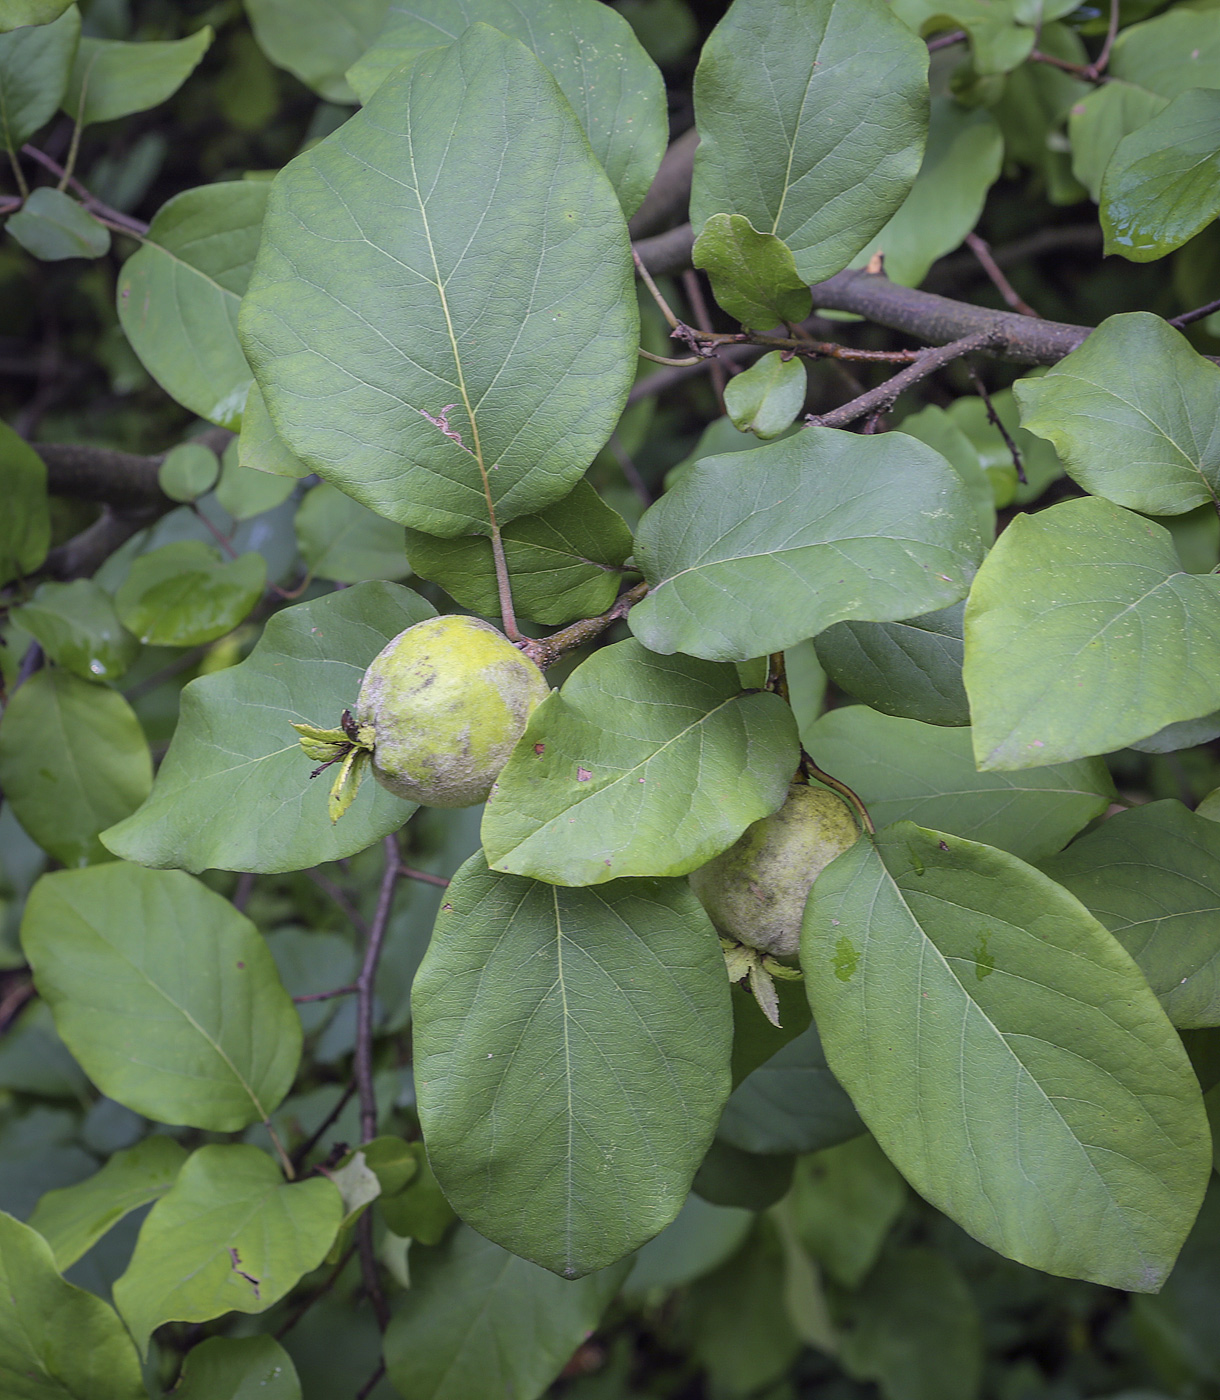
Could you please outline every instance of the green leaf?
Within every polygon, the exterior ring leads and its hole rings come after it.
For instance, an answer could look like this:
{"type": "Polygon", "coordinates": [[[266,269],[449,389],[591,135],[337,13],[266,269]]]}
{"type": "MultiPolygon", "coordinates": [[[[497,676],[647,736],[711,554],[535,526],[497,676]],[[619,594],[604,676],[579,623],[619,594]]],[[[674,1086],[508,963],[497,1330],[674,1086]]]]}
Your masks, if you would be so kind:
{"type": "Polygon", "coordinates": [[[184,1361],[181,1379],[173,1392],[174,1400],[301,1400],[301,1388],[293,1362],[276,1340],[266,1334],[247,1337],[210,1337],[190,1349],[184,1361]]]}
{"type": "Polygon", "coordinates": [[[1117,749],[1177,721],[1198,718],[1220,707],[1220,578],[1183,573],[1167,530],[1102,499],[1090,498],[1057,504],[1035,516],[1018,516],[1003,533],[976,578],[966,610],[964,679],[974,722],[974,753],[980,769],[1013,769],[1041,766],[1117,749]]]}
{"type": "Polygon", "coordinates": [[[844,1370],[856,1380],[876,1380],[887,1400],[973,1400],[980,1392],[984,1362],[981,1318],[968,1284],[952,1261],[932,1248],[907,1246],[890,1250],[844,1308],[847,1323],[839,1356],[844,1370]]]}
{"type": "Polygon", "coordinates": [[[624,1257],[670,1222],[680,1209],[727,1097],[732,1024],[723,959],[712,925],[684,881],[620,880],[598,889],[570,890],[489,871],[478,853],[453,878],[413,989],[415,1072],[420,1118],[432,1165],[448,1198],[467,1223],[506,1248],[569,1278],[578,1278],[624,1257]]]}
{"type": "Polygon", "coordinates": [[[88,683],[60,669],[45,669],[34,674],[11,695],[0,723],[0,786],[24,830],[53,857],[69,868],[109,859],[97,836],[108,826],[132,814],[147,796],[152,783],[152,765],[147,741],[131,706],[116,691],[88,683]]]}
{"type": "Polygon", "coordinates": [[[106,846],[118,856],[152,866],[269,872],[300,869],[354,854],[402,826],[415,808],[375,783],[366,783],[340,825],[332,825],[327,810],[326,782],[309,783],[309,762],[302,755],[292,723],[334,722],[356,700],[365,668],[390,639],[409,626],[436,613],[419,595],[392,584],[368,582],[275,613],[250,656],[239,665],[193,681],[182,692],[179,723],[147,804],[135,816],[106,832],[106,846]]]}
{"type": "Polygon", "coordinates": [[[694,266],[707,272],[716,301],[729,314],[747,326],[768,329],[781,323],[805,320],[813,305],[807,283],[798,272],[790,248],[772,232],[759,232],[744,215],[717,213],[708,217],[694,244],[692,255],[694,266]]]}
{"type": "Polygon", "coordinates": [[[404,1188],[381,1202],[379,1209],[389,1228],[399,1237],[412,1239],[428,1246],[436,1245],[444,1238],[456,1218],[454,1211],[443,1193],[432,1169],[423,1142],[407,1144],[416,1171],[404,1188]]]}
{"type": "Polygon", "coordinates": [[[1013,773],[976,771],[969,729],[937,727],[878,713],[862,705],[832,710],[804,732],[803,738],[815,761],[859,794],[879,827],[906,820],[999,847],[1024,860],[1038,861],[1060,850],[1089,822],[1104,813],[1117,794],[1103,760],[1090,758],[1013,773]]]}
{"type": "MultiPolygon", "coordinates": [[[[1092,90],[1088,84],[1072,73],[1043,62],[1024,63],[1007,75],[991,110],[1004,135],[1006,161],[1027,166],[1045,187],[1047,200],[1054,205],[1072,204],[1085,199],[1086,191],[1073,179],[1064,127],[1072,107],[1092,90]]],[[[1036,32],[1039,52],[1080,68],[1090,60],[1079,34],[1067,25],[1052,23],[1041,26],[1036,32]]]]}
{"type": "Polygon", "coordinates": [[[57,1272],[48,1246],[35,1231],[5,1214],[0,1214],[0,1377],[13,1400],[147,1400],[136,1352],[115,1312],[99,1298],[64,1281],[57,1272]]]}
{"type": "Polygon", "coordinates": [[[287,70],[331,103],[353,103],[357,97],[343,75],[375,40],[387,14],[387,0],[246,0],[245,6],[258,45],[274,65],[287,70]]]}
{"type": "Polygon", "coordinates": [[[273,1160],[259,1149],[245,1145],[207,1145],[196,1150],[183,1165],[172,1190],[155,1204],[141,1229],[129,1267],[114,1285],[115,1302],[143,1354],[153,1330],[165,1321],[204,1322],[230,1311],[258,1314],[267,1310],[324,1260],[343,1216],[339,1191],[322,1176],[287,1184],[273,1160]]]}
{"type": "Polygon", "coordinates": [[[1118,36],[1112,51],[1109,72],[1111,77],[1131,82],[1170,100],[1193,88],[1210,89],[1220,87],[1220,34],[1213,14],[1176,7],[1169,12],[1145,22],[1128,26],[1118,36]]]}
{"type": "Polygon", "coordinates": [[[960,726],[969,724],[969,708],[961,677],[964,603],[897,623],[842,622],[820,634],[815,643],[818,659],[837,687],[881,712],[936,725],[960,726]]]}
{"type": "Polygon", "coordinates": [[[741,660],[786,648],[842,620],[891,621],[939,608],[963,598],[981,550],[973,509],[959,476],[938,453],[908,437],[890,434],[867,437],[831,429],[807,428],[795,437],[742,454],[707,458],[645,514],[636,535],[636,557],[652,589],[631,611],[628,624],[646,646],[665,655],[678,650],[715,660],[741,660]]]}
{"type": "Polygon", "coordinates": [[[876,1262],[886,1238],[908,1201],[905,1183],[869,1133],[865,1133],[799,1161],[794,1175],[791,1205],[793,1222],[800,1240],[832,1280],[849,1290],[857,1288],[876,1262]]]}
{"type": "MultiPolygon", "coordinates": [[[[1024,504],[1039,498],[1050,484],[1063,475],[1063,468],[1053,448],[1020,425],[1018,405],[1010,388],[991,395],[992,408],[1019,455],[1026,479],[1024,483],[1019,482],[1010,447],[999,428],[990,421],[987,406],[980,396],[972,395],[955,400],[947,411],[949,418],[965,435],[977,452],[979,461],[991,480],[997,507],[1013,503],[1024,504]]],[[[1031,382],[1028,375],[1023,383],[1031,382]]]]}
{"type": "Polygon", "coordinates": [[[251,384],[242,414],[238,448],[239,460],[242,466],[255,470],[297,479],[310,475],[310,469],[293,454],[275,430],[261,392],[256,384],[251,384]]]}
{"type": "Polygon", "coordinates": [[[984,1244],[1033,1268],[1138,1292],[1160,1288],[1197,1211],[1211,1166],[1199,1086],[1175,1032],[1131,958],[1070,894],[1010,854],[903,822],[849,849],[818,876],[806,910],[801,960],[828,1061],[888,1157],[919,1192],[984,1244]]]}
{"type": "MultiPolygon", "coordinates": [[[[940,406],[928,405],[919,411],[904,418],[898,430],[923,442],[944,456],[960,477],[974,505],[981,538],[988,543],[994,540],[996,529],[996,492],[991,476],[983,464],[980,453],[962,428],[940,406]]],[[[1005,471],[1005,477],[1011,476],[1011,486],[1016,484],[1015,464],[1005,471]]],[[[1006,497],[1010,500],[1013,494],[1011,487],[1006,497]]]]}
{"type": "Polygon", "coordinates": [[[226,561],[215,547],[195,541],[185,541],[160,547],[135,559],[127,577],[115,595],[115,607],[124,625],[146,645],[192,647],[217,639],[237,626],[259,601],[266,579],[266,562],[261,554],[250,552],[226,561]]]}
{"type": "Polygon", "coordinates": [[[853,260],[852,266],[865,266],[875,253],[883,253],[885,276],[904,286],[919,286],[934,261],[957,248],[979,221],[988,190],[999,176],[1004,152],[1003,136],[993,116],[984,108],[964,108],[948,96],[932,98],[927,145],[919,173],[906,199],[882,229],[853,260]]]}
{"type": "Polygon", "coordinates": [[[1097,87],[1073,106],[1068,120],[1073,174],[1088,190],[1094,202],[1099,202],[1103,176],[1112,156],[1122,139],[1140,128],[1166,107],[1168,99],[1130,82],[1110,81],[1097,87]]]}
{"type": "Polygon", "coordinates": [[[750,824],[780,807],[799,756],[792,712],[776,695],[743,692],[735,669],[684,657],[662,658],[630,640],[597,651],[534,711],[520,741],[495,783],[484,813],[482,835],[488,860],[496,869],[565,885],[593,885],[631,875],[685,875],[731,845],[750,824]]]}
{"type": "Polygon", "coordinates": [[[664,83],[657,68],[640,45],[627,21],[607,6],[588,0],[423,0],[393,3],[381,34],[347,76],[365,103],[389,75],[417,62],[431,47],[452,43],[472,24],[484,23],[521,42],[532,51],[551,74],[578,117],[592,149],[617,192],[625,217],[635,212],[653,180],[666,147],[668,131],[664,83]]]}
{"type": "Polygon", "coordinates": [[[712,1204],[755,1211],[764,1210],[783,1198],[791,1187],[795,1157],[782,1154],[750,1154],[715,1138],[693,1181],[693,1190],[703,1199],[712,1204]]]}
{"type": "Polygon", "coordinates": [[[1116,314],[1102,323],[1083,344],[1039,378],[1019,380],[1014,388],[1025,428],[1053,443],[1069,474],[1088,491],[1147,514],[1174,515],[1220,500],[1220,368],[1197,353],[1181,333],[1150,312],[1116,314]]]}
{"type": "Polygon", "coordinates": [[[164,1135],[152,1135],[129,1148],[115,1153],[97,1173],[78,1184],[43,1194],[30,1220],[31,1227],[39,1232],[51,1247],[57,1270],[66,1270],[130,1212],[161,1197],[170,1189],[187,1154],[181,1144],[164,1135]]]}
{"type": "Polygon", "coordinates": [[[489,504],[501,523],[538,510],[570,492],[617,422],[637,367],[638,321],[626,227],[614,194],[555,82],[523,45],[477,24],[446,49],[436,50],[384,84],[366,107],[338,131],[291,162],[274,181],[266,228],[241,320],[242,338],[277,428],[292,451],[323,476],[385,517],[443,536],[489,530],[489,504]]]}
{"type": "Polygon", "coordinates": [[[43,261],[56,261],[74,258],[97,258],[103,256],[110,248],[110,232],[73,197],[50,186],[41,186],[31,193],[18,213],[9,218],[5,226],[9,234],[32,255],[43,261]]]}
{"type": "Polygon", "coordinates": [[[80,32],[80,15],[75,5],[68,5],[54,21],[26,20],[27,28],[15,28],[8,21],[8,6],[0,25],[0,136],[8,150],[15,155],[23,144],[55,115],[65,91],[80,32]]]}
{"type": "Polygon", "coordinates": [[[139,652],[139,643],[120,623],[109,595],[90,579],[78,579],[70,583],[47,582],[40,585],[29,602],[12,610],[13,620],[38,641],[49,659],[84,679],[107,681],[115,680],[126,672],[139,652]]]}
{"type": "MultiPolygon", "coordinates": [[[[633,549],[631,532],[622,517],[605,503],[588,482],[582,479],[571,494],[536,515],[520,516],[503,529],[502,539],[517,614],[551,626],[602,613],[614,602],[622,577],[621,567],[633,549]]],[[[469,535],[446,541],[408,528],[405,542],[411,569],[421,577],[439,583],[461,606],[486,615],[496,615],[499,605],[491,543],[485,535],[469,535]]]]}
{"type": "Polygon", "coordinates": [[[484,1400],[493,1395],[513,1396],[517,1400],[537,1400],[596,1326],[627,1272],[625,1264],[607,1269],[575,1282],[567,1282],[495,1245],[463,1225],[437,1248],[411,1251],[411,1287],[393,1316],[384,1345],[388,1377],[401,1395],[417,1400],[484,1400]]]}
{"type": "Polygon", "coordinates": [[[71,5],[71,0],[8,0],[0,17],[0,34],[26,26],[47,25],[61,15],[71,5]]]}
{"type": "Polygon", "coordinates": [[[948,29],[965,29],[970,41],[972,67],[978,75],[1005,74],[1019,67],[1029,55],[1036,37],[1034,29],[1018,23],[1017,7],[1006,0],[896,0],[894,12],[919,34],[928,35],[948,29]]]}
{"type": "Polygon", "coordinates": [[[719,1139],[746,1152],[767,1154],[815,1152],[860,1134],[864,1128],[849,1098],[830,1073],[816,1028],[812,1024],[754,1070],[732,1091],[716,1132],[719,1139]]]}
{"type": "Polygon", "coordinates": [[[1173,801],[1159,801],[1117,814],[1042,865],[1045,872],[1075,895],[1133,956],[1175,1026],[1190,1028],[1220,1024],[1220,943],[1215,930],[1220,903],[1220,827],[1173,801]]]}
{"type": "Polygon", "coordinates": [[[795,357],[785,361],[781,352],[775,350],[765,355],[751,367],[731,379],[725,388],[725,404],[734,425],[743,431],[748,431],[765,440],[777,437],[789,427],[803,408],[807,387],[807,377],[803,362],[795,357]]]}
{"type": "Polygon", "coordinates": [[[158,471],[158,483],[167,496],[178,502],[192,502],[215,487],[221,466],[214,451],[200,443],[188,442],[179,445],[167,453],[158,471]]]}
{"type": "Polygon", "coordinates": [[[194,413],[222,427],[237,429],[252,377],[236,335],[238,307],[251,276],[270,187],[265,181],[231,181],[200,187],[175,196],[159,210],[140,249],[123,265],[117,284],[118,315],[126,336],[146,369],[168,394],[194,413]]]}
{"type": "Polygon", "coordinates": [[[1220,171],[1220,91],[1193,88],[1172,100],[1166,108],[1119,143],[1105,171],[1100,194],[1101,223],[1105,234],[1105,253],[1117,253],[1136,263],[1155,260],[1178,248],[1220,215],[1217,175],[1220,171]]]}
{"type": "Polygon", "coordinates": [[[639,1250],[623,1289],[625,1295],[632,1300],[657,1290],[669,1291],[686,1285],[720,1266],[740,1248],[754,1221],[752,1212],[739,1208],[714,1206],[692,1193],[673,1222],[639,1250]]]}
{"type": "Polygon", "coordinates": [[[0,492],[6,507],[0,514],[0,584],[33,572],[44,562],[50,542],[50,521],[47,494],[47,474],[42,458],[15,432],[0,419],[0,492]]]}
{"type": "Polygon", "coordinates": [[[110,121],[157,106],[173,95],[189,77],[210,47],[215,32],[207,24],[188,37],[176,41],[131,43],[87,37],[82,38],[77,49],[66,94],[62,101],[63,110],[82,125],[110,121]]]}
{"type": "Polygon", "coordinates": [[[306,494],[295,517],[297,538],[302,558],[315,576],[350,584],[369,579],[397,580],[408,576],[411,570],[404,551],[402,527],[378,515],[328,483],[321,483],[306,494]]]}
{"type": "Polygon", "coordinates": [[[919,170],[927,127],[927,49],[882,0],[737,0],[704,45],[695,79],[695,112],[700,135],[691,194],[691,223],[698,232],[715,213],[742,214],[758,232],[774,234],[790,248],[803,281],[818,282],[843,269],[901,205],[919,170]]]}
{"type": "Polygon", "coordinates": [[[295,486],[294,480],[279,474],[270,474],[241,464],[239,440],[232,440],[224,452],[219,483],[216,488],[216,499],[224,510],[236,521],[246,520],[276,507],[292,496],[295,486]]]}
{"type": "Polygon", "coordinates": [[[107,1096],[157,1121],[231,1132],[268,1117],[291,1087],[301,1050],[301,1025],[260,933],[226,900],[184,873],[153,871],[121,862],[42,877],[29,895],[22,926],[22,943],[41,995],[52,1007],[58,1032],[90,1078],[107,1096]]]}

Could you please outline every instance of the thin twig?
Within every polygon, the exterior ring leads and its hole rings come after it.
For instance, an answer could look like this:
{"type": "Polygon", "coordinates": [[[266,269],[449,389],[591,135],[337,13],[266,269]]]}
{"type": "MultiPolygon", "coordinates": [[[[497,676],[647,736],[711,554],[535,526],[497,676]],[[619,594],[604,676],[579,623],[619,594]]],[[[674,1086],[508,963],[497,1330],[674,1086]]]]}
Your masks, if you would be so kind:
{"type": "Polygon", "coordinates": [[[367,940],[369,934],[369,925],[339,885],[314,868],[301,872],[327,894],[353,925],[361,936],[367,940]]]}
{"type": "Polygon", "coordinates": [[[1021,455],[1017,445],[998,415],[990,395],[981,377],[974,368],[970,366],[970,376],[983,403],[990,423],[997,429],[1006,444],[1014,465],[1018,479],[1022,485],[1028,484],[1021,455]]]}
{"type": "Polygon", "coordinates": [[[354,1241],[344,1252],[330,1273],[319,1287],[302,1302],[297,1307],[274,1334],[275,1341],[282,1340],[301,1320],[314,1304],[330,1291],[355,1253],[357,1246],[354,1241]]]}
{"type": "Polygon", "coordinates": [[[387,930],[396,883],[400,873],[400,859],[396,837],[392,834],[384,838],[385,868],[380,887],[375,914],[369,929],[365,956],[357,982],[357,1022],[355,1056],[355,1075],[360,1104],[362,1141],[368,1141],[375,1137],[377,1128],[377,1110],[372,1067],[373,1019],[374,987],[378,964],[387,930]]]}
{"type": "Polygon", "coordinates": [[[660,292],[639,254],[633,246],[632,255],[638,274],[655,301],[672,330],[678,330],[680,323],[678,319],[660,292]]]}
{"type": "Polygon", "coordinates": [[[29,195],[29,188],[16,155],[12,148],[8,146],[8,155],[21,198],[17,202],[18,207],[29,195]]]}
{"type": "Polygon", "coordinates": [[[357,1222],[356,1231],[364,1290],[370,1301],[379,1330],[384,1333],[389,1325],[390,1311],[380,1284],[373,1238],[373,1215],[366,1211],[357,1222]]]}
{"type": "Polygon", "coordinates": [[[547,637],[526,642],[519,648],[544,671],[563,655],[594,639],[609,628],[614,622],[625,616],[631,607],[645,597],[648,591],[648,583],[640,583],[621,595],[610,610],[598,617],[581,620],[547,637]]]}
{"type": "Polygon", "coordinates": [[[28,144],[22,147],[22,152],[59,178],[61,190],[67,184],[80,196],[82,202],[91,213],[119,231],[142,238],[146,236],[149,230],[148,224],[112,208],[99,199],[66,169],[44,152],[28,144]]]}
{"type": "Polygon", "coordinates": [[[993,343],[994,332],[982,331],[922,352],[919,359],[881,385],[824,415],[808,415],[804,422],[809,426],[842,428],[860,418],[890,408],[904,390],[956,359],[970,353],[984,349],[993,343]]]}
{"type": "Polygon", "coordinates": [[[349,985],[317,993],[296,995],[292,999],[295,1004],[303,1004],[323,1001],[337,998],[342,996],[355,994],[358,990],[356,983],[349,985]]]}
{"type": "Polygon", "coordinates": [[[444,888],[448,886],[450,882],[447,878],[424,871],[419,870],[403,864],[399,868],[399,872],[403,877],[426,883],[437,887],[444,888]]]}
{"type": "Polygon", "coordinates": [[[695,356],[683,358],[673,358],[656,355],[641,348],[636,351],[639,357],[652,362],[668,366],[678,367],[696,365],[703,362],[704,356],[695,356]]]}
{"type": "Polygon", "coordinates": [[[1039,319],[1040,315],[1026,302],[1021,298],[993,258],[989,244],[974,232],[966,234],[965,242],[980,264],[1006,303],[1020,314],[1039,319]]]}
{"type": "MultiPolygon", "coordinates": [[[[712,330],[710,314],[702,289],[698,273],[693,270],[686,270],[682,276],[683,287],[699,330],[709,334],[712,330]]],[[[724,398],[727,376],[722,365],[715,363],[710,371],[714,390],[722,414],[727,414],[724,398]]]]}
{"type": "Polygon", "coordinates": [[[263,1120],[263,1126],[266,1130],[271,1140],[276,1153],[280,1159],[285,1176],[291,1181],[295,1179],[296,1173],[295,1166],[275,1129],[270,1116],[263,1120]]]}
{"type": "Polygon", "coordinates": [[[330,1111],[310,1136],[296,1148],[292,1155],[294,1164],[299,1169],[325,1133],[336,1122],[356,1091],[354,1079],[346,1087],[330,1111]]]}
{"type": "Polygon", "coordinates": [[[965,30],[959,29],[935,37],[928,40],[926,45],[929,52],[934,52],[966,40],[968,36],[965,30]]]}
{"type": "Polygon", "coordinates": [[[383,1358],[372,1374],[355,1395],[354,1400],[366,1400],[386,1373],[386,1364],[383,1358]]]}
{"type": "Polygon", "coordinates": [[[257,876],[250,872],[241,872],[239,876],[231,902],[234,908],[239,912],[243,913],[253,892],[257,876]]]}
{"type": "Polygon", "coordinates": [[[1207,316],[1220,309],[1220,298],[1199,307],[1169,319],[1168,324],[1179,329],[1207,316]]]}
{"type": "Polygon", "coordinates": [[[1111,53],[1118,31],[1120,16],[1120,0],[1111,0],[1109,22],[1106,36],[1101,50],[1096,60],[1090,65],[1083,76],[1096,80],[1107,67],[1111,53]]]}
{"type": "Polygon", "coordinates": [[[623,446],[615,431],[609,439],[608,446],[629,486],[646,507],[652,504],[654,496],[630,455],[623,446]]]}

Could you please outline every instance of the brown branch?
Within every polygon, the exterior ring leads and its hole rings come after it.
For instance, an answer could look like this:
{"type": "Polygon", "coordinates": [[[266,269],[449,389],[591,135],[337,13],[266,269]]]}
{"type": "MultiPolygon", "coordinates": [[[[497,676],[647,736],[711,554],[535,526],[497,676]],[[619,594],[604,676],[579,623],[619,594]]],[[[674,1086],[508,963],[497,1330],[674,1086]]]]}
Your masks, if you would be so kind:
{"type": "Polygon", "coordinates": [[[611,609],[597,617],[581,620],[547,637],[519,644],[522,651],[544,671],[563,655],[594,639],[627,614],[631,606],[642,600],[648,591],[647,583],[640,583],[620,596],[611,609]]]}
{"type": "Polygon", "coordinates": [[[846,404],[823,415],[808,415],[804,421],[810,426],[842,428],[862,417],[887,410],[905,389],[925,378],[953,360],[970,353],[987,349],[991,343],[991,332],[977,332],[947,344],[923,352],[919,359],[898,374],[846,404]]]}
{"type": "Polygon", "coordinates": [[[362,936],[367,940],[369,936],[369,925],[356,908],[347,895],[339,885],[315,869],[308,869],[303,872],[308,879],[329,896],[362,936]]]}
{"type": "Polygon", "coordinates": [[[386,1373],[386,1362],[383,1358],[369,1377],[355,1394],[354,1400],[366,1400],[386,1373]]]}
{"type": "Polygon", "coordinates": [[[399,873],[404,877],[445,889],[450,883],[447,878],[401,864],[399,873]]]}
{"type": "Polygon", "coordinates": [[[996,262],[986,241],[973,232],[966,234],[966,244],[1006,303],[1021,315],[1041,319],[1036,311],[1020,297],[996,262]]]}
{"type": "Polygon", "coordinates": [[[357,979],[357,1023],[354,1062],[355,1076],[360,1103],[362,1141],[368,1141],[377,1135],[377,1110],[372,1067],[373,1019],[374,988],[378,964],[384,943],[396,885],[400,872],[400,860],[396,838],[392,833],[384,838],[385,867],[381,882],[375,914],[369,929],[364,961],[357,979]]]}
{"type": "Polygon", "coordinates": [[[299,1170],[306,1159],[328,1129],[336,1122],[355,1092],[356,1087],[353,1080],[346,1087],[329,1112],[311,1135],[293,1151],[292,1160],[295,1168],[299,1170]]]}
{"type": "Polygon", "coordinates": [[[355,984],[345,986],[318,993],[297,995],[292,998],[295,1004],[319,1002],[357,993],[359,987],[355,984]]]}
{"type": "Polygon", "coordinates": [[[966,30],[958,29],[927,39],[927,49],[931,53],[966,40],[968,36],[966,30]]]}
{"type": "Polygon", "coordinates": [[[629,393],[628,405],[660,393],[689,378],[708,372],[714,363],[745,363],[763,354],[762,347],[749,344],[738,344],[719,349],[716,358],[701,359],[698,363],[669,368],[636,381],[629,393]]]}
{"type": "Polygon", "coordinates": [[[332,1290],[339,1277],[355,1253],[357,1247],[354,1242],[343,1253],[330,1273],[319,1287],[301,1303],[297,1307],[274,1334],[275,1341],[282,1340],[302,1319],[313,1305],[332,1290]]]}
{"type": "Polygon", "coordinates": [[[1218,299],[1168,320],[1168,324],[1179,329],[1207,316],[1220,309],[1220,299],[1218,299]]]}
{"type": "Polygon", "coordinates": [[[667,149],[652,183],[643,201],[628,223],[633,239],[654,234],[686,216],[691,186],[694,154],[699,141],[698,131],[692,127],[672,141],[667,149]]]}
{"type": "Polygon", "coordinates": [[[66,542],[50,550],[39,572],[61,581],[91,576],[110,555],[136,534],[156,522],[167,511],[149,507],[132,510],[113,510],[107,507],[93,524],[66,542]]]}
{"type": "Polygon", "coordinates": [[[85,208],[109,226],[117,230],[139,238],[146,236],[149,230],[148,224],[112,208],[99,199],[78,180],[47,154],[27,143],[22,148],[22,153],[34,160],[60,179],[62,188],[65,183],[75,190],[85,208]]]}

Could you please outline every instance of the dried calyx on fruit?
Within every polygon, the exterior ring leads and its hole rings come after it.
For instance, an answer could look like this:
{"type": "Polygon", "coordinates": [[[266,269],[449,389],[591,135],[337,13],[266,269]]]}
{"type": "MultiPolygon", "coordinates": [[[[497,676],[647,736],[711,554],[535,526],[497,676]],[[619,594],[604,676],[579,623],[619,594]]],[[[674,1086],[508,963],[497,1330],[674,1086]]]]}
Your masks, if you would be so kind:
{"type": "Polygon", "coordinates": [[[334,822],[349,808],[367,768],[395,795],[431,807],[464,807],[484,801],[537,704],[550,692],[541,671],[498,630],[477,618],[453,615],[430,619],[400,632],[378,655],[365,673],[354,713],[345,710],[340,729],[324,729],[295,723],[303,750],[321,765],[311,777],[335,762],[342,765],[331,791],[330,814],[334,822]]]}
{"type": "Polygon", "coordinates": [[[731,981],[749,978],[750,988],[766,1015],[778,1026],[778,1012],[772,977],[799,977],[800,972],[778,959],[793,956],[798,951],[802,917],[810,890],[820,871],[858,839],[859,830],[849,805],[829,789],[793,782],[779,811],[752,824],[734,845],[689,875],[691,886],[720,934],[731,981]]]}

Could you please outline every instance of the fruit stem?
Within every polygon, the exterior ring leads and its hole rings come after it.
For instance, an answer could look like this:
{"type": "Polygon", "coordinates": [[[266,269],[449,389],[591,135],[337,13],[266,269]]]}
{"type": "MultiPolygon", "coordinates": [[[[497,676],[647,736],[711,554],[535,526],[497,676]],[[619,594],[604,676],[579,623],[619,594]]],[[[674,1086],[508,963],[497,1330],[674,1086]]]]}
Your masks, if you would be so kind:
{"type": "Polygon", "coordinates": [[[875,835],[876,828],[863,801],[853,790],[840,780],[820,769],[804,748],[801,748],[801,766],[804,772],[839,794],[853,807],[863,828],[870,836],[875,835]]]}
{"type": "Polygon", "coordinates": [[[642,600],[648,592],[648,583],[642,582],[620,595],[612,607],[603,615],[578,621],[543,639],[523,639],[518,644],[523,653],[544,671],[566,653],[594,639],[625,615],[634,604],[642,600]]]}

